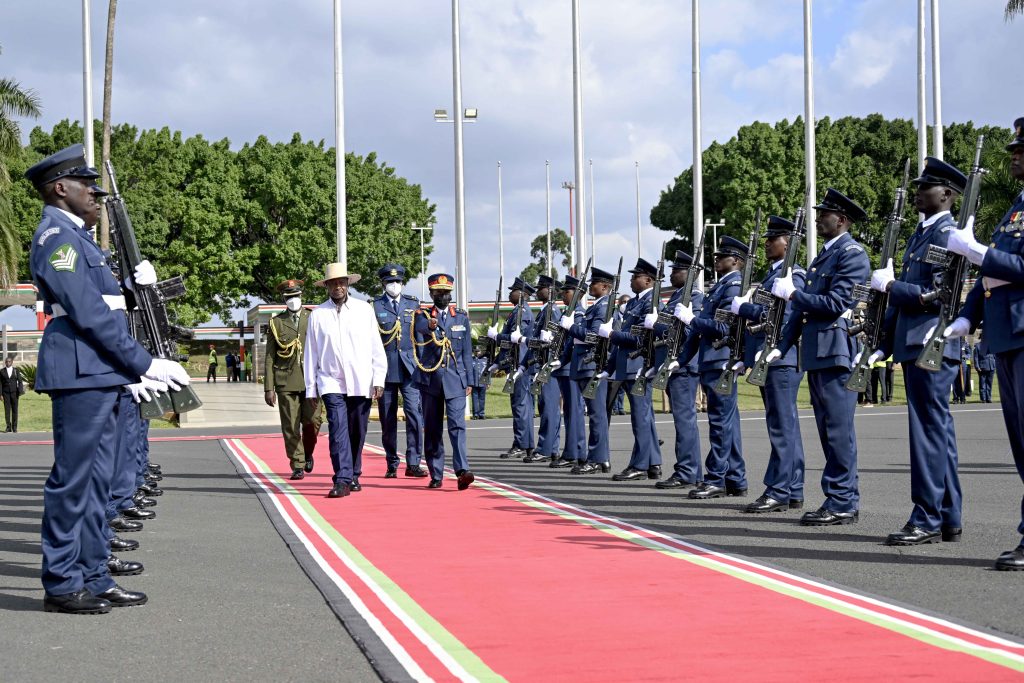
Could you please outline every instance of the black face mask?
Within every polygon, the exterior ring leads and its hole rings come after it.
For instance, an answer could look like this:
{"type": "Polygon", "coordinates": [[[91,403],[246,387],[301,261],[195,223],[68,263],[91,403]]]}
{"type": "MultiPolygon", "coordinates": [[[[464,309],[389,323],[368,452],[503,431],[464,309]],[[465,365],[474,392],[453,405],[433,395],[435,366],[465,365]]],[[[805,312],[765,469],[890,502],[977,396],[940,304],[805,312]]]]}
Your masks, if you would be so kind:
{"type": "Polygon", "coordinates": [[[438,309],[443,309],[447,308],[451,301],[451,294],[447,293],[442,293],[440,294],[436,294],[432,296],[433,301],[435,305],[438,309]]]}

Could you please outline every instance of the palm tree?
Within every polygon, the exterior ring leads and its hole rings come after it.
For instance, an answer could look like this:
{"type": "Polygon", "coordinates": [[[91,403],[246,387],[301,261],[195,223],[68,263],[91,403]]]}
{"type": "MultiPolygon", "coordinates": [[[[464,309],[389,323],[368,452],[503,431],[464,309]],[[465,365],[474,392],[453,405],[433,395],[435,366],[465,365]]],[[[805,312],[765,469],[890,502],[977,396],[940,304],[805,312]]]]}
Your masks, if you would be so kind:
{"type": "Polygon", "coordinates": [[[1024,0],[1008,0],[1006,6],[1004,14],[1004,19],[1008,22],[1015,18],[1015,15],[1024,14],[1024,0]]]}
{"type": "Polygon", "coordinates": [[[16,279],[21,250],[16,229],[13,223],[11,206],[9,202],[7,188],[10,184],[10,176],[4,159],[21,151],[21,129],[13,117],[37,117],[41,114],[39,98],[34,91],[22,89],[17,81],[7,78],[0,78],[0,287],[8,286],[16,279]]]}

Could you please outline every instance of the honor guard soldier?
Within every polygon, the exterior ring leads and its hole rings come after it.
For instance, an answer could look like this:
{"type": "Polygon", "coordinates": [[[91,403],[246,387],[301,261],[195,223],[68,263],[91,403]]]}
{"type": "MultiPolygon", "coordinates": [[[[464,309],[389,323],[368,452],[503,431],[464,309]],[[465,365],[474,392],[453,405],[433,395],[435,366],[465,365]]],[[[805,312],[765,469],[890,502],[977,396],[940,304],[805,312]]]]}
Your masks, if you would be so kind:
{"type": "Polygon", "coordinates": [[[473,375],[474,379],[472,397],[472,419],[486,419],[486,399],[487,387],[481,384],[480,379],[483,375],[487,367],[487,359],[482,348],[474,354],[473,363],[474,371],[473,375]]]}
{"type": "MultiPolygon", "coordinates": [[[[553,463],[559,459],[561,420],[560,393],[557,381],[548,380],[542,388],[537,398],[539,417],[539,427],[535,452],[524,456],[523,462],[533,462],[546,461],[553,463]]],[[[552,293],[554,281],[551,277],[542,274],[538,278],[536,293],[538,300],[544,303],[535,320],[528,338],[542,340],[547,337],[549,342],[551,333],[545,329],[549,321],[557,323],[563,313],[553,300],[552,293]]],[[[530,370],[530,374],[535,375],[544,358],[534,350],[528,350],[524,363],[530,370]]]]}
{"type": "Polygon", "coordinates": [[[791,302],[793,313],[783,331],[780,347],[771,352],[768,362],[785,355],[800,337],[801,366],[807,373],[811,400],[825,461],[821,484],[826,499],[819,509],[804,514],[800,524],[811,526],[839,525],[857,523],[859,514],[859,492],[857,470],[857,447],[854,425],[857,393],[845,389],[858,343],[847,333],[854,286],[866,282],[870,275],[870,262],[864,248],[850,236],[849,231],[854,223],[865,220],[868,216],[860,206],[836,190],[829,188],[817,209],[816,227],[818,236],[826,241],[808,269],[804,291],[799,290],[791,272],[775,279],[772,291],[775,296],[791,302]]]}
{"type": "MultiPolygon", "coordinates": [[[[764,478],[765,491],[762,495],[742,510],[748,513],[761,513],[799,509],[803,507],[805,460],[797,408],[797,396],[803,373],[799,366],[797,347],[791,347],[784,356],[778,358],[769,365],[765,386],[760,388],[771,450],[764,478]]],[[[770,266],[762,281],[759,287],[769,292],[779,275],[789,242],[793,237],[795,226],[792,222],[777,216],[770,216],[765,234],[765,254],[770,266]]],[[[752,290],[732,301],[731,311],[756,324],[764,318],[764,307],[750,302],[752,290]]],[[[744,363],[748,367],[753,367],[755,355],[761,351],[765,342],[765,332],[751,333],[748,326],[744,363]]],[[[792,275],[796,290],[803,290],[806,273],[802,267],[796,266],[792,275]]],[[[783,319],[783,327],[792,315],[792,303],[787,303],[783,319]]]]}
{"type": "MultiPolygon", "coordinates": [[[[699,384],[698,358],[696,354],[685,364],[681,357],[685,342],[685,337],[678,345],[679,351],[666,387],[670,403],[675,432],[675,464],[671,475],[655,484],[656,488],[685,490],[694,486],[702,479],[702,467],[700,459],[700,443],[697,425],[696,395],[699,384]]],[[[681,299],[688,272],[693,262],[693,257],[683,251],[676,251],[671,267],[670,284],[676,288],[665,307],[672,312],[681,299]]],[[[702,309],[704,294],[696,284],[691,294],[691,306],[696,313],[702,309]]],[[[689,326],[684,326],[682,334],[695,334],[689,326]]]]}
{"type": "Polygon", "coordinates": [[[443,440],[443,424],[446,416],[453,463],[459,490],[464,490],[476,479],[469,469],[465,419],[466,400],[476,380],[473,366],[471,327],[467,313],[451,304],[451,294],[455,280],[450,274],[438,273],[428,277],[428,285],[434,306],[428,310],[420,309],[414,317],[414,359],[416,366],[414,379],[421,393],[424,424],[424,451],[430,476],[429,488],[441,488],[443,479],[445,452],[443,440]]]}
{"type": "Polygon", "coordinates": [[[264,378],[265,402],[272,407],[278,407],[285,449],[292,471],[291,479],[298,480],[314,468],[314,452],[322,422],[322,404],[318,401],[314,407],[306,398],[306,385],[303,367],[303,352],[310,312],[302,306],[302,280],[290,279],[278,284],[276,289],[287,309],[270,319],[265,354],[265,374],[264,378]]]}
{"type": "MultiPolygon", "coordinates": [[[[576,465],[585,463],[587,456],[587,447],[584,408],[584,402],[579,384],[571,376],[574,350],[578,346],[575,339],[569,334],[565,334],[562,348],[558,352],[557,368],[552,372],[552,377],[556,380],[561,399],[561,406],[565,430],[565,441],[560,458],[552,458],[549,468],[570,468],[576,465]]],[[[574,311],[568,310],[580,281],[572,275],[566,275],[564,283],[555,282],[554,286],[560,293],[560,299],[565,308],[560,313],[558,320],[560,325],[563,318],[567,318],[575,325],[583,324],[585,309],[578,302],[574,311]]]]}
{"type": "MultiPolygon", "coordinates": [[[[963,255],[980,270],[980,276],[968,295],[959,317],[944,331],[947,338],[963,336],[983,322],[989,349],[995,356],[1001,403],[1011,449],[1018,472],[1024,482],[1024,303],[1024,192],[1021,192],[999,223],[988,245],[978,243],[973,232],[973,223],[962,230],[952,230],[947,245],[950,251],[963,255]]],[[[1015,137],[1006,148],[1011,154],[1010,173],[1016,181],[1024,181],[1024,116],[1014,121],[1015,137]]],[[[994,564],[997,570],[1024,570],[1024,538],[1017,547],[1000,555],[994,564]]],[[[1021,522],[1017,530],[1024,537],[1024,498],[1021,500],[1021,522]]]]}
{"type": "Polygon", "coordinates": [[[985,332],[982,330],[980,339],[974,346],[974,364],[979,376],[979,400],[984,403],[991,403],[993,379],[996,368],[995,355],[991,353],[985,332]]]}
{"type": "Polygon", "coordinates": [[[626,304],[619,330],[613,330],[613,322],[602,324],[598,330],[599,336],[607,338],[614,345],[606,369],[611,381],[620,382],[629,398],[630,418],[634,439],[630,460],[626,468],[612,477],[613,481],[627,481],[660,478],[662,457],[654,419],[651,387],[648,383],[644,395],[633,395],[632,390],[638,373],[643,371],[644,362],[642,357],[630,358],[631,352],[639,348],[640,339],[630,332],[634,325],[642,325],[645,317],[650,311],[655,279],[659,276],[657,267],[639,257],[635,267],[629,271],[632,275],[630,282],[631,289],[635,296],[626,304]]]}
{"type": "Polygon", "coordinates": [[[511,395],[511,403],[513,426],[513,446],[499,457],[503,459],[530,457],[534,452],[534,406],[533,395],[528,391],[531,378],[529,372],[522,368],[528,350],[525,344],[519,344],[526,339],[533,327],[533,315],[527,299],[535,293],[535,288],[517,276],[510,288],[509,302],[515,305],[500,331],[494,326],[488,329],[488,336],[505,346],[511,343],[511,347],[502,349],[497,364],[514,377],[513,393],[511,395]],[[521,308],[519,304],[523,296],[527,297],[521,308]]]}
{"type": "MultiPolygon", "coordinates": [[[[585,342],[588,332],[596,335],[605,318],[607,306],[616,304],[608,300],[615,276],[594,266],[591,270],[589,294],[595,300],[586,310],[581,321],[576,316],[564,315],[558,323],[574,341],[569,378],[575,382],[581,394],[591,380],[599,371],[592,356],[592,347],[585,342]]],[[[589,424],[589,434],[585,461],[578,461],[569,473],[579,475],[610,471],[609,424],[607,400],[608,382],[598,382],[596,393],[593,398],[584,398],[589,424]]],[[[577,414],[582,423],[582,414],[577,414]]]]}
{"type": "Polygon", "coordinates": [[[699,315],[692,308],[676,304],[673,314],[691,328],[680,356],[681,361],[689,362],[694,355],[699,353],[700,382],[707,397],[710,448],[706,457],[704,479],[687,497],[701,500],[727,496],[745,496],[748,490],[742,451],[736,385],[726,397],[713,390],[730,356],[731,350],[727,345],[715,350],[712,343],[728,334],[728,324],[714,319],[718,309],[729,309],[733,298],[740,294],[742,264],[749,257],[746,244],[732,237],[724,236],[713,254],[716,273],[719,279],[708,292],[699,315]]]}
{"type": "Polygon", "coordinates": [[[946,341],[941,366],[935,371],[925,371],[915,364],[931,331],[937,322],[939,303],[923,303],[922,296],[933,289],[943,270],[926,259],[930,245],[945,248],[950,234],[957,225],[950,212],[957,197],[963,193],[967,179],[962,172],[939,159],[928,157],[920,177],[911,181],[916,187],[913,204],[924,217],[909,239],[903,255],[900,275],[896,279],[892,262],[872,273],[871,288],[889,294],[882,345],[869,359],[872,363],[891,355],[903,370],[907,399],[911,478],[911,496],[914,506],[907,523],[901,530],[889,535],[887,545],[915,545],[942,541],[959,541],[961,536],[961,489],[958,477],[958,456],[954,423],[949,407],[949,389],[960,367],[959,340],[946,341]]]}
{"type": "MultiPolygon", "coordinates": [[[[118,412],[126,385],[139,384],[143,375],[177,387],[190,381],[183,368],[171,360],[155,359],[129,334],[122,291],[104,256],[87,229],[97,222],[100,207],[96,200],[98,173],[87,165],[81,143],[52,154],[27,170],[25,176],[38,190],[46,206],[31,243],[30,268],[45,312],[52,316],[40,343],[35,390],[51,395],[55,462],[43,490],[44,504],[42,523],[42,582],[46,592],[43,604],[45,611],[76,613],[106,613],[114,606],[140,605],[147,601],[146,594],[122,590],[109,575],[105,507],[110,495],[117,436],[118,412]]],[[[136,268],[135,279],[140,284],[154,284],[156,275],[148,261],[136,268]]]]}
{"type": "Polygon", "coordinates": [[[413,380],[414,364],[412,353],[412,317],[421,305],[417,298],[401,291],[407,274],[400,264],[387,264],[377,272],[386,291],[372,301],[380,333],[388,358],[388,370],[383,396],[378,400],[383,445],[387,465],[386,478],[396,478],[400,460],[397,451],[398,415],[398,398],[401,393],[405,422],[406,447],[405,452],[405,477],[427,477],[427,471],[420,466],[422,437],[422,424],[419,392],[413,380]]]}

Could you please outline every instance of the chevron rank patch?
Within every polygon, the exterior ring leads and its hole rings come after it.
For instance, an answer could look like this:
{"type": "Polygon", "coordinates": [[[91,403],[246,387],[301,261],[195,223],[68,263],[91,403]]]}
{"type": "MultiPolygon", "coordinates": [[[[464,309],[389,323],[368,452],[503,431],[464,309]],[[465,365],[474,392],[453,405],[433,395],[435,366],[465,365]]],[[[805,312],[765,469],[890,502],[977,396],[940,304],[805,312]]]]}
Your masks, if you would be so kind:
{"type": "Polygon", "coordinates": [[[48,259],[54,270],[58,272],[75,272],[76,267],[79,255],[71,244],[65,244],[53,252],[48,259]]]}

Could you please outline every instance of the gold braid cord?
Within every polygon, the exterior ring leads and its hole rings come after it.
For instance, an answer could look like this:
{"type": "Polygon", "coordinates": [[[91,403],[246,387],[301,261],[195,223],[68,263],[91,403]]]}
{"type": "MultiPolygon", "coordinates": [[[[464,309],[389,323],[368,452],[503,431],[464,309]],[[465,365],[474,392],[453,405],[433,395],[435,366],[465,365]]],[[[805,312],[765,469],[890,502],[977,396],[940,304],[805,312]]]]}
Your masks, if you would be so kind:
{"type": "Polygon", "coordinates": [[[378,324],[378,330],[382,338],[382,342],[385,347],[400,338],[400,319],[398,319],[391,328],[385,329],[378,324]]]}
{"type": "Polygon", "coordinates": [[[279,333],[274,324],[274,318],[270,322],[270,327],[278,347],[276,354],[279,358],[291,358],[298,352],[300,355],[302,351],[302,345],[301,340],[298,336],[290,342],[284,343],[280,340],[279,333]]]}
{"type": "Polygon", "coordinates": [[[454,357],[450,339],[443,336],[439,339],[432,330],[430,336],[425,342],[417,342],[415,335],[415,325],[416,315],[420,314],[427,316],[426,311],[421,310],[412,316],[412,321],[410,325],[410,337],[413,343],[413,356],[416,366],[422,371],[428,373],[436,372],[444,362],[448,353],[454,357]],[[427,368],[421,364],[417,351],[417,347],[425,346],[430,344],[442,347],[439,360],[433,367],[427,368]]]}

